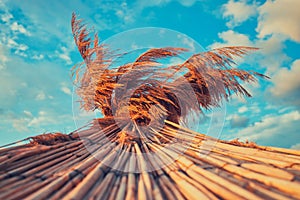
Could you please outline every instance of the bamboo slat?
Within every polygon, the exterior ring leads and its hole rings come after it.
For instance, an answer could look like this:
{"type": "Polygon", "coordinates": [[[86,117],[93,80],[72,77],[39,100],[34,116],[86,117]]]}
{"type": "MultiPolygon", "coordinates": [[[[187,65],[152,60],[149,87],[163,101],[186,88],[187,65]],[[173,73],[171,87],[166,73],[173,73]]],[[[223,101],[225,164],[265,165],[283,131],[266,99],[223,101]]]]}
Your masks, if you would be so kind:
{"type": "Polygon", "coordinates": [[[241,166],[250,170],[263,174],[268,175],[268,176],[278,178],[290,181],[292,181],[294,177],[295,176],[290,173],[281,169],[276,168],[271,166],[261,164],[249,163],[242,163],[241,166]]]}

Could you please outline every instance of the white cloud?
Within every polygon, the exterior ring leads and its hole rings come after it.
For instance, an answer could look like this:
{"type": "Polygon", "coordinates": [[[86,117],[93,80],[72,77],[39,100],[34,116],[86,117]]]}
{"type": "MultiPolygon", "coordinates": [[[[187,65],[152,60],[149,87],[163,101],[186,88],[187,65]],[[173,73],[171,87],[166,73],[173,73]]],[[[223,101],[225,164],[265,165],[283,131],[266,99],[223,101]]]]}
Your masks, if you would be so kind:
{"type": "Polygon", "coordinates": [[[61,4],[51,2],[50,8],[48,2],[36,2],[30,5],[22,3],[4,1],[2,3],[3,9],[3,13],[0,14],[0,21],[6,22],[0,25],[1,27],[0,39],[3,44],[12,49],[15,54],[24,57],[36,60],[42,60],[45,56],[64,60],[67,64],[71,64],[70,53],[75,50],[75,45],[71,36],[70,33],[69,25],[71,14],[76,8],[80,7],[81,14],[87,13],[86,9],[90,6],[84,5],[80,2],[67,3],[62,9],[61,4]],[[53,50],[58,42],[63,42],[63,45],[68,47],[68,51],[63,51],[62,47],[56,54],[53,50]],[[12,15],[10,11],[15,9],[17,7],[21,15],[12,15]],[[24,40],[24,36],[30,36],[34,37],[35,42],[31,42],[31,40],[24,40]],[[32,49],[39,49],[43,54],[35,52],[32,49]],[[49,7],[47,11],[40,8],[49,7]],[[62,12],[55,12],[59,10],[62,12]],[[27,51],[24,51],[26,47],[27,51]],[[31,48],[31,51],[27,50],[31,48]]]}
{"type": "Polygon", "coordinates": [[[1,15],[1,20],[6,23],[8,23],[13,17],[14,16],[10,13],[5,13],[1,15]]]}
{"type": "Polygon", "coordinates": [[[227,26],[232,28],[239,25],[250,18],[251,17],[255,16],[257,14],[257,10],[258,4],[254,1],[252,1],[252,4],[248,4],[248,1],[244,0],[237,1],[233,0],[229,0],[228,3],[224,4],[222,7],[224,11],[223,13],[223,17],[229,19],[229,22],[226,23],[227,26]]]}
{"type": "Polygon", "coordinates": [[[21,33],[28,36],[32,35],[25,29],[25,28],[22,24],[18,24],[18,22],[13,22],[10,26],[11,30],[17,32],[21,33]]]}
{"type": "Polygon", "coordinates": [[[28,122],[30,121],[29,118],[16,118],[18,119],[13,119],[12,122],[12,127],[19,132],[25,133],[23,132],[28,132],[30,131],[27,126],[28,122]]]}
{"type": "Polygon", "coordinates": [[[61,87],[60,82],[66,81],[70,80],[70,86],[71,82],[68,70],[54,62],[44,61],[37,61],[33,64],[34,63],[25,62],[19,57],[13,54],[9,56],[10,60],[6,62],[7,67],[1,71],[0,76],[0,87],[1,95],[0,102],[1,108],[5,108],[11,110],[32,110],[26,106],[36,108],[46,103],[54,109],[57,109],[59,106],[64,104],[62,99],[66,96],[59,92],[61,87]],[[50,95],[52,99],[54,95],[57,101],[50,101],[50,95]],[[35,101],[35,99],[39,100],[43,99],[47,100],[46,102],[42,101],[35,101]]]}
{"type": "Polygon", "coordinates": [[[185,60],[181,58],[177,57],[172,57],[171,59],[170,57],[170,61],[169,65],[175,65],[173,66],[180,64],[182,64],[185,60]]]}
{"type": "Polygon", "coordinates": [[[26,57],[25,58],[29,56],[24,52],[19,50],[17,50],[14,52],[17,56],[18,55],[22,57],[26,57]]]}
{"type": "Polygon", "coordinates": [[[80,1],[65,2],[63,7],[59,2],[52,1],[50,5],[49,2],[40,1],[36,1],[33,3],[23,3],[12,1],[7,3],[6,7],[11,8],[15,7],[19,9],[19,12],[21,12],[25,20],[31,24],[32,28],[30,34],[33,36],[37,36],[43,40],[53,39],[52,35],[58,38],[65,38],[65,33],[70,33],[69,26],[69,18],[71,17],[71,13],[79,8],[82,14],[88,13],[88,4],[85,4],[80,1]]]}
{"type": "Polygon", "coordinates": [[[17,42],[10,38],[7,38],[7,43],[8,47],[14,47],[18,45],[17,42]]]}
{"type": "Polygon", "coordinates": [[[20,56],[24,57],[28,57],[28,55],[24,52],[30,48],[28,46],[24,44],[20,44],[15,41],[14,39],[10,38],[9,38],[6,40],[7,44],[6,43],[7,47],[8,47],[14,50],[14,53],[20,56]]]}
{"type": "Polygon", "coordinates": [[[19,44],[17,47],[17,50],[24,51],[26,51],[28,48],[28,46],[23,44],[19,44]]]}
{"type": "Polygon", "coordinates": [[[68,95],[71,95],[72,93],[70,89],[68,87],[64,86],[62,88],[61,86],[61,91],[68,95]]]}
{"type": "Polygon", "coordinates": [[[238,111],[239,113],[243,113],[248,111],[248,108],[245,106],[243,106],[239,108],[238,111]]]}
{"type": "Polygon", "coordinates": [[[48,115],[45,111],[40,111],[37,117],[33,117],[29,122],[27,126],[30,127],[39,127],[43,125],[53,124],[57,123],[56,122],[55,116],[48,115]]]}
{"type": "Polygon", "coordinates": [[[45,100],[46,98],[46,96],[44,92],[42,91],[38,91],[40,92],[36,95],[35,100],[42,101],[40,100],[45,100]]]}
{"type": "Polygon", "coordinates": [[[218,37],[223,41],[221,42],[216,42],[209,46],[210,49],[217,48],[224,46],[252,46],[254,45],[247,35],[236,32],[232,30],[227,30],[229,31],[226,31],[218,33],[218,37]]]}
{"type": "Polygon", "coordinates": [[[48,113],[46,111],[42,110],[41,110],[39,111],[39,115],[43,116],[42,115],[44,116],[48,113]]]}
{"type": "Polygon", "coordinates": [[[45,57],[44,56],[43,54],[36,54],[38,55],[34,55],[33,54],[32,59],[37,60],[41,60],[45,57]]]}
{"type": "MultiPolygon", "coordinates": [[[[218,33],[218,37],[223,41],[221,42],[216,42],[212,44],[207,48],[211,49],[218,48],[226,46],[255,46],[253,42],[251,41],[247,35],[236,32],[232,30],[227,30],[229,31],[226,31],[218,33]]],[[[235,60],[236,63],[239,63],[243,61],[245,59],[241,57],[236,57],[235,60]]]]}
{"type": "Polygon", "coordinates": [[[5,68],[6,62],[10,61],[9,60],[8,55],[6,54],[8,54],[5,47],[4,46],[0,44],[0,70],[5,68]]]}
{"type": "Polygon", "coordinates": [[[68,95],[72,95],[72,90],[71,92],[70,85],[66,82],[62,82],[60,83],[61,87],[62,88],[60,88],[62,92],[68,95]]]}
{"type": "Polygon", "coordinates": [[[268,115],[264,116],[261,120],[256,122],[252,125],[245,128],[239,131],[237,136],[241,139],[244,140],[248,139],[250,141],[254,141],[262,145],[271,145],[285,147],[289,147],[296,142],[299,142],[300,136],[299,137],[300,126],[299,128],[300,120],[300,115],[299,111],[293,111],[280,115],[268,115]]]}
{"type": "MultiPolygon", "coordinates": [[[[277,71],[281,67],[283,63],[289,60],[289,58],[283,51],[284,47],[284,38],[279,36],[275,35],[271,37],[262,39],[256,39],[251,41],[248,35],[236,32],[232,30],[227,30],[229,31],[220,32],[218,35],[222,42],[216,42],[207,47],[211,49],[216,48],[224,46],[249,46],[261,48],[255,53],[250,56],[247,56],[247,63],[255,64],[256,62],[260,67],[268,69],[267,70],[266,74],[270,75],[277,71]]],[[[243,59],[237,58],[238,64],[243,59]]]]}
{"type": "Polygon", "coordinates": [[[31,112],[27,110],[22,111],[24,112],[25,116],[30,117],[32,117],[33,116],[31,112]]]}
{"type": "Polygon", "coordinates": [[[258,37],[262,38],[268,35],[273,34],[282,34],[295,41],[300,42],[300,28],[299,24],[300,14],[299,9],[300,5],[300,1],[296,0],[277,0],[273,1],[268,1],[263,5],[259,9],[258,28],[257,26],[258,37]]]}
{"type": "Polygon", "coordinates": [[[281,102],[293,105],[300,106],[300,101],[299,103],[300,95],[300,78],[299,80],[300,74],[300,59],[298,59],[293,62],[290,68],[291,69],[286,68],[282,68],[276,73],[272,79],[274,86],[270,88],[270,91],[273,96],[274,97],[281,101],[281,102]]]}
{"type": "Polygon", "coordinates": [[[255,44],[255,46],[260,48],[261,49],[257,52],[258,57],[255,58],[258,62],[260,66],[267,69],[267,74],[269,75],[273,75],[285,62],[289,61],[290,58],[284,53],[285,44],[284,43],[284,38],[278,35],[274,35],[270,37],[265,39],[258,39],[255,44]]]}
{"type": "Polygon", "coordinates": [[[69,55],[65,54],[61,54],[61,53],[57,56],[66,62],[68,64],[72,64],[71,57],[70,59],[69,55]]]}
{"type": "MultiPolygon", "coordinates": [[[[23,113],[17,115],[15,114],[11,116],[10,115],[11,120],[11,124],[15,131],[17,131],[24,134],[25,133],[29,133],[33,131],[39,131],[34,133],[35,134],[39,133],[43,131],[48,131],[45,127],[52,127],[53,125],[64,124],[71,119],[72,119],[72,116],[64,114],[59,114],[49,111],[44,110],[40,110],[37,115],[33,115],[30,111],[24,109],[23,113]]],[[[49,131],[53,131],[54,130],[49,130],[49,131]]]]}
{"type": "Polygon", "coordinates": [[[190,51],[194,51],[195,50],[195,46],[194,42],[190,40],[187,38],[183,38],[182,41],[182,43],[187,45],[190,49],[190,51]]]}
{"type": "Polygon", "coordinates": [[[293,145],[289,148],[293,149],[300,150],[300,143],[298,143],[293,145]]]}
{"type": "Polygon", "coordinates": [[[300,72],[300,59],[294,61],[290,69],[286,68],[281,68],[278,72],[273,78],[274,88],[271,89],[272,93],[276,96],[281,96],[281,97],[292,91],[295,91],[300,89],[300,78],[299,80],[300,72]]]}
{"type": "Polygon", "coordinates": [[[258,24],[256,30],[258,33],[255,39],[250,39],[248,35],[247,35],[230,30],[219,33],[219,38],[224,41],[214,43],[211,47],[229,45],[242,45],[259,47],[260,49],[257,54],[253,56],[252,63],[256,63],[263,68],[267,69],[266,74],[271,76],[290,59],[284,52],[286,38],[290,38],[300,42],[300,27],[299,25],[300,13],[297,8],[300,7],[300,1],[288,0],[283,0],[267,1],[261,6],[254,1],[251,4],[250,1],[242,0],[240,1],[230,0],[227,4],[223,5],[223,17],[229,17],[230,21],[228,23],[233,26],[244,22],[244,19],[258,14],[258,24]],[[257,8],[258,13],[255,12],[257,8]]]}
{"type": "Polygon", "coordinates": [[[62,46],[60,49],[60,51],[55,51],[56,55],[61,59],[65,61],[68,65],[72,64],[72,61],[70,57],[70,49],[65,48],[67,47],[62,46]]]}
{"type": "Polygon", "coordinates": [[[287,94],[300,89],[300,78],[299,80],[300,72],[300,59],[294,61],[290,69],[286,68],[281,68],[278,72],[273,78],[272,80],[274,84],[274,88],[271,89],[272,93],[276,96],[280,96],[281,97],[287,95],[287,94]]]}
{"type": "Polygon", "coordinates": [[[195,51],[195,45],[194,41],[187,37],[183,36],[181,35],[183,34],[179,34],[177,35],[178,39],[182,40],[181,41],[181,44],[186,45],[183,47],[190,49],[188,50],[192,52],[195,51]]]}
{"type": "Polygon", "coordinates": [[[134,12],[132,12],[132,11],[128,6],[126,2],[123,2],[119,8],[119,9],[116,10],[115,13],[118,18],[123,21],[127,24],[127,23],[131,23],[134,22],[135,18],[134,17],[134,12]]]}
{"type": "Polygon", "coordinates": [[[250,109],[249,109],[252,113],[257,114],[261,112],[261,108],[256,104],[252,105],[254,106],[250,106],[250,109]]]}

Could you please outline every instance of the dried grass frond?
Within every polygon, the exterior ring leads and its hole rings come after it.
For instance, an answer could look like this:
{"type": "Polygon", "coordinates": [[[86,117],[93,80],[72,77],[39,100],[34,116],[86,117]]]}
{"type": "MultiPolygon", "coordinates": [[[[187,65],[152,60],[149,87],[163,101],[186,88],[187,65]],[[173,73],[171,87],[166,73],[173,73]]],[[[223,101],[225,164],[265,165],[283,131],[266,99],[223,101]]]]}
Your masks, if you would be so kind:
{"type": "Polygon", "coordinates": [[[82,76],[78,67],[75,68],[74,75],[80,84],[77,91],[82,100],[82,107],[87,110],[93,110],[97,109],[101,111],[105,117],[120,116],[125,116],[129,112],[131,120],[140,124],[146,124],[153,119],[160,118],[166,116],[167,120],[178,123],[180,119],[185,118],[190,111],[201,111],[215,106],[219,106],[222,99],[227,99],[233,93],[250,97],[251,95],[239,82],[252,82],[256,81],[257,77],[264,78],[269,78],[260,73],[232,68],[235,64],[234,57],[241,57],[252,51],[257,50],[257,48],[241,46],[227,47],[219,48],[208,51],[195,54],[182,63],[175,66],[169,66],[165,67],[157,60],[177,56],[188,49],[177,47],[153,48],[141,54],[133,63],[129,63],[115,68],[108,68],[114,55],[107,47],[100,45],[98,36],[95,33],[92,39],[86,26],[73,14],[72,21],[72,28],[74,39],[80,53],[84,60],[83,64],[86,68],[82,76]],[[179,99],[184,103],[179,106],[179,100],[175,94],[185,97],[190,96],[188,92],[191,87],[198,102],[194,102],[193,98],[189,98],[179,99]],[[154,106],[156,111],[149,111],[154,106]]]}
{"type": "Polygon", "coordinates": [[[247,141],[243,142],[239,141],[239,138],[235,138],[237,139],[234,139],[230,141],[221,141],[224,143],[230,144],[238,146],[247,147],[260,149],[264,149],[266,147],[261,147],[255,143],[256,142],[245,140],[247,141]]]}
{"type": "Polygon", "coordinates": [[[136,60],[135,62],[155,62],[155,60],[168,57],[173,57],[177,56],[182,53],[188,51],[188,49],[184,48],[164,47],[166,48],[154,48],[150,49],[144,53],[139,56],[136,60]]]}

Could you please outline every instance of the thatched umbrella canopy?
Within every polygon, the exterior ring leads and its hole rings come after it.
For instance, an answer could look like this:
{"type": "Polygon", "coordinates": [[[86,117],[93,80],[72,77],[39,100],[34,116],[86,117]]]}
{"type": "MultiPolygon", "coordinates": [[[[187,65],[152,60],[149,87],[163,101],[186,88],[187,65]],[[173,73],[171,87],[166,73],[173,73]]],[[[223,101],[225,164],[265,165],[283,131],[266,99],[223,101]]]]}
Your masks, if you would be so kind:
{"type": "Polygon", "coordinates": [[[252,82],[257,77],[266,77],[262,74],[232,68],[234,56],[241,56],[256,48],[244,47],[226,47],[196,54],[179,65],[161,67],[159,59],[176,56],[188,50],[187,49],[170,47],[150,49],[142,54],[133,62],[115,68],[110,67],[114,57],[118,55],[99,43],[97,35],[91,38],[85,26],[73,14],[72,29],[76,45],[85,62],[74,68],[74,74],[78,85],[77,92],[81,99],[82,108],[89,111],[100,110],[104,117],[99,119],[94,119],[90,124],[67,135],[59,133],[44,134],[25,139],[31,141],[27,144],[0,149],[0,199],[173,199],[283,199],[300,198],[300,151],[258,146],[253,143],[243,143],[236,141],[226,142],[195,132],[183,126],[190,112],[201,114],[203,109],[219,106],[222,99],[228,99],[232,93],[251,96],[240,83],[240,81],[252,82]],[[133,82],[139,87],[132,87],[133,82]],[[83,66],[86,71],[80,72],[83,66]]]}
{"type": "Polygon", "coordinates": [[[153,143],[141,143],[137,141],[123,147],[122,151],[119,141],[107,142],[107,137],[115,137],[119,133],[116,126],[107,120],[96,120],[88,129],[76,131],[68,135],[56,133],[37,136],[32,138],[30,143],[0,150],[0,199],[252,199],[300,199],[300,151],[270,147],[263,147],[250,143],[246,144],[235,141],[228,142],[215,139],[186,129],[172,122],[168,122],[161,134],[165,137],[169,138],[178,133],[184,136],[181,141],[174,142],[170,146],[153,143]],[[155,156],[151,156],[150,151],[156,152],[155,156]],[[105,129],[100,128],[99,124],[106,127],[105,129]],[[189,147],[184,149],[187,142],[189,147]]]}

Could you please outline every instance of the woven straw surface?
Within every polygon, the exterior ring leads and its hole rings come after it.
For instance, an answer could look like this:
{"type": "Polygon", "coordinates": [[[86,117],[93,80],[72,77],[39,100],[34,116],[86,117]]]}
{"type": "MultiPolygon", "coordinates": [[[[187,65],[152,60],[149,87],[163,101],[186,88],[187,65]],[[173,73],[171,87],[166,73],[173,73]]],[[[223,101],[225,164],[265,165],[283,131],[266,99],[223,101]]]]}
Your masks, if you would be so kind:
{"type": "Polygon", "coordinates": [[[84,130],[78,130],[68,135],[56,134],[42,135],[32,138],[32,143],[0,149],[0,199],[114,199],[300,199],[300,151],[268,147],[263,147],[252,144],[247,144],[236,141],[229,142],[217,140],[191,131],[170,122],[165,127],[160,133],[167,141],[174,133],[182,135],[182,141],[173,141],[166,143],[151,143],[129,142],[121,147],[115,142],[107,142],[110,135],[119,130],[112,124],[102,122],[105,131],[100,131],[100,126],[92,126],[84,130]],[[157,156],[151,160],[147,159],[147,151],[157,152],[157,156]],[[160,168],[151,169],[156,163],[160,163],[160,168]],[[115,170],[115,166],[118,166],[120,170],[115,170]]]}

